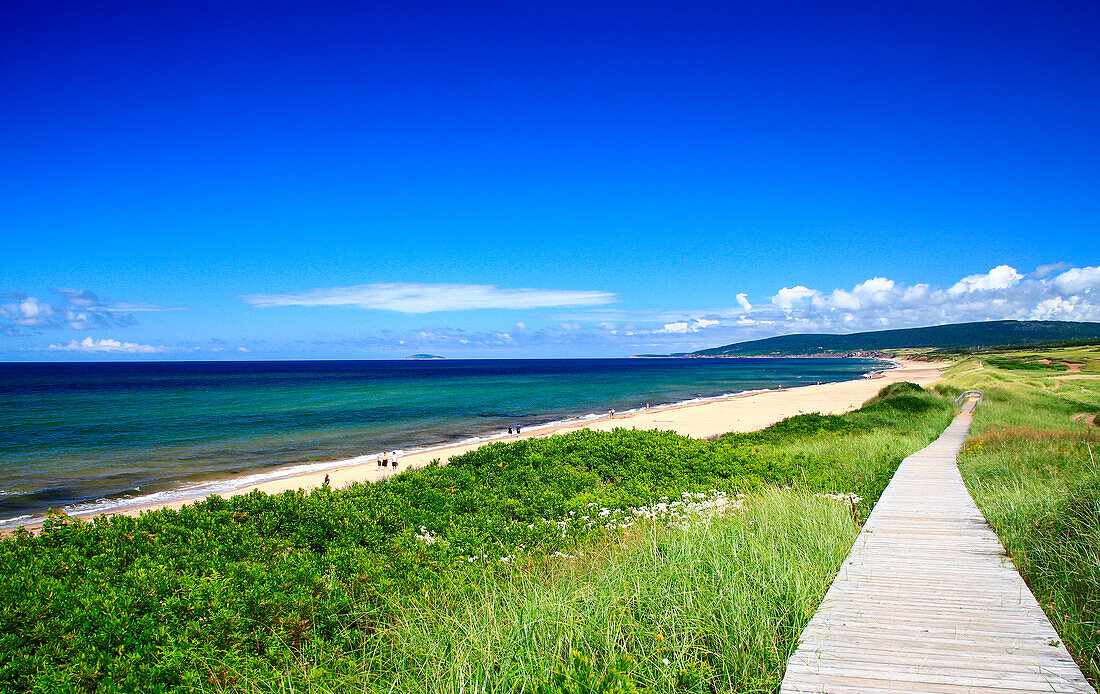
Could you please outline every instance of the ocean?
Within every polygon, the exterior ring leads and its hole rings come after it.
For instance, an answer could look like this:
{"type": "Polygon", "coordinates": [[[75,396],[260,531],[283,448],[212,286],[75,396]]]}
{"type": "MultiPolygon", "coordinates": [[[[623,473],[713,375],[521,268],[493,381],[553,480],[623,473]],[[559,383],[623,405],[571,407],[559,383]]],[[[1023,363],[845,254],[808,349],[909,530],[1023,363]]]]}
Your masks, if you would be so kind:
{"type": "Polygon", "coordinates": [[[339,466],[339,461],[384,450],[414,451],[461,441],[491,439],[518,425],[526,430],[603,415],[611,407],[623,413],[650,403],[655,406],[749,391],[853,379],[890,365],[873,359],[612,359],[110,363],[0,363],[0,528],[18,525],[55,508],[75,515],[209,494],[313,469],[339,466]]]}

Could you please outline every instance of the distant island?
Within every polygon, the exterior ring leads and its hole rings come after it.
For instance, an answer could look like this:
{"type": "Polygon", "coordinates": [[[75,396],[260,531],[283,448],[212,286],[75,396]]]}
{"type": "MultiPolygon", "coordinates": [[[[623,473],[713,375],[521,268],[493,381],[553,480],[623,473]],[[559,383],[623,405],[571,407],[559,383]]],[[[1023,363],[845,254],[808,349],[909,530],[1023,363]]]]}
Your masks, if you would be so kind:
{"type": "Polygon", "coordinates": [[[422,354],[413,354],[405,357],[405,360],[443,360],[447,358],[439,355],[428,354],[420,353],[422,354]]]}
{"type": "Polygon", "coordinates": [[[794,334],[742,342],[685,353],[666,355],[638,355],[642,357],[737,357],[760,356],[877,356],[881,350],[908,348],[954,349],[1083,342],[1100,340],[1100,323],[1091,322],[1002,320],[964,323],[925,327],[841,334],[794,334]]]}

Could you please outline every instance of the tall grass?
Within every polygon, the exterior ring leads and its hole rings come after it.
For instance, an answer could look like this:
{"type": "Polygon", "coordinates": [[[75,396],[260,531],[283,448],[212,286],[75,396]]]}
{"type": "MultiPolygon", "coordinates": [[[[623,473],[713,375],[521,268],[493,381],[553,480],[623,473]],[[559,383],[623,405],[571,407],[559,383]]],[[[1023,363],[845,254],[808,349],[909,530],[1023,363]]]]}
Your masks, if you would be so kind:
{"type": "Polygon", "coordinates": [[[383,483],[269,496],[257,493],[129,518],[50,522],[39,537],[20,533],[0,543],[0,690],[63,691],[415,692],[572,691],[769,691],[778,684],[787,657],[846,554],[858,527],[903,458],[936,438],[953,415],[949,400],[910,384],[893,384],[859,410],[842,416],[800,415],[763,431],[701,441],[666,432],[589,432],[482,447],[444,465],[408,472],[383,483]],[[677,512],[643,523],[663,499],[746,494],[743,510],[684,527],[677,512]],[[854,494],[864,498],[854,506],[813,497],[815,493],[854,494]]]}
{"type": "MultiPolygon", "coordinates": [[[[658,692],[773,691],[778,685],[787,659],[859,531],[848,506],[795,491],[771,489],[752,495],[743,509],[721,517],[695,520],[679,527],[649,522],[589,548],[580,557],[530,557],[503,575],[493,571],[390,604],[389,617],[364,652],[360,670],[309,689],[318,692],[348,691],[457,694],[534,689],[557,670],[566,687],[594,686],[609,670],[631,686],[658,692]]],[[[244,692],[292,691],[284,678],[240,686],[244,692]]],[[[318,654],[317,668],[326,669],[325,654],[318,654]]]]}
{"type": "MultiPolygon", "coordinates": [[[[985,388],[987,401],[978,409],[972,434],[958,460],[968,488],[1092,686],[1100,686],[1100,469],[1094,457],[1100,453],[1100,432],[1078,415],[1100,412],[1100,400],[1093,385],[1078,387],[1077,382],[1050,378],[1061,373],[1055,369],[1036,375],[1036,368],[1021,373],[997,368],[972,369],[973,360],[954,369],[950,382],[955,386],[985,388]]],[[[1071,357],[1096,370],[1100,355],[1077,349],[1071,357]]],[[[1056,351],[1041,356],[1056,359],[1061,355],[1056,351]]]]}

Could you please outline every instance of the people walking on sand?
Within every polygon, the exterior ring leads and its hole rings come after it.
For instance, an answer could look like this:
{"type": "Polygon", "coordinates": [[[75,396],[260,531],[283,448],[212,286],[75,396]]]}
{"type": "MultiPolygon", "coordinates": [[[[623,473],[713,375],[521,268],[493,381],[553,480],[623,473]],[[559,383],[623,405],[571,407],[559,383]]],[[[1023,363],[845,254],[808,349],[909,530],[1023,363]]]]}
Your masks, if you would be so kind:
{"type": "Polygon", "coordinates": [[[382,467],[384,468],[388,468],[389,464],[389,454],[384,452],[382,455],[382,467]]]}
{"type": "Polygon", "coordinates": [[[329,487],[330,485],[330,478],[328,474],[326,474],[323,482],[323,486],[325,487],[329,487]]]}
{"type": "Polygon", "coordinates": [[[397,451],[393,451],[391,457],[391,461],[392,467],[395,471],[398,467],[398,455],[397,451]]]}
{"type": "Polygon", "coordinates": [[[383,453],[379,452],[376,457],[376,467],[380,469],[382,467],[383,459],[383,453]]]}

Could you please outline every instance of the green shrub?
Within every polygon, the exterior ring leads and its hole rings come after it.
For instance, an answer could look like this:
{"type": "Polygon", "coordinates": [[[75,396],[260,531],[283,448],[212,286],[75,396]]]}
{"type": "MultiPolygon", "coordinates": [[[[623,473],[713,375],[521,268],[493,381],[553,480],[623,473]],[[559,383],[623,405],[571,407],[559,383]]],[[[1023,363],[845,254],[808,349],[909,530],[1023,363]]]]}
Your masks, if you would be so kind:
{"type": "Polygon", "coordinates": [[[432,465],[375,484],[268,495],[257,492],[228,499],[213,497],[179,510],[159,510],[134,518],[118,516],[88,522],[51,518],[37,537],[21,531],[0,545],[0,691],[185,691],[232,688],[236,682],[269,679],[273,672],[288,682],[314,683],[357,671],[357,656],[392,617],[393,605],[443,583],[462,585],[465,576],[507,571],[509,557],[573,552],[618,532],[608,518],[630,517],[630,509],[709,490],[737,493],[794,485],[810,491],[853,493],[865,498],[857,512],[863,517],[904,456],[933,439],[951,418],[951,403],[915,387],[893,384],[861,410],[842,416],[803,415],[761,432],[701,441],[666,432],[619,430],[611,432],[580,431],[563,436],[491,444],[453,459],[448,466],[432,465]],[[316,666],[317,653],[327,654],[323,671],[316,666]]]}

